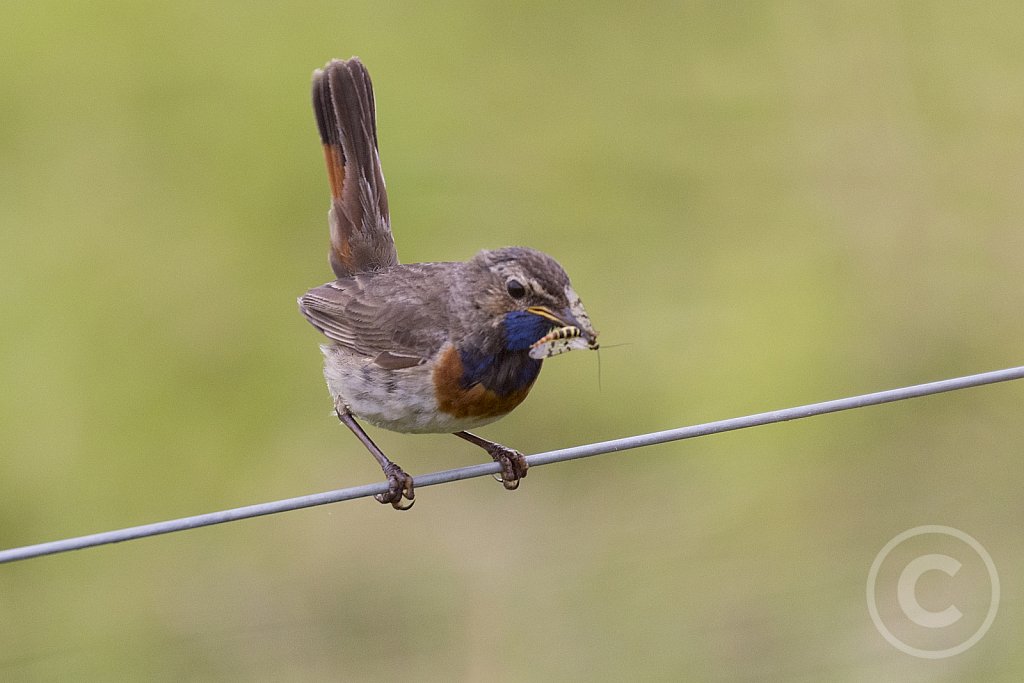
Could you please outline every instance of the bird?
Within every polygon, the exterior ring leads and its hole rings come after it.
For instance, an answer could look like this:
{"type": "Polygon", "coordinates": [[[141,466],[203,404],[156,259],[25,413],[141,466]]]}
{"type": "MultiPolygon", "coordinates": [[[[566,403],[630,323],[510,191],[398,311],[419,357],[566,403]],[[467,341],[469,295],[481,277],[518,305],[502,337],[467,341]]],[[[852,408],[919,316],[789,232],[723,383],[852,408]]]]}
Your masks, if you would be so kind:
{"type": "Polygon", "coordinates": [[[480,251],[467,261],[400,264],[398,260],[379,155],[374,94],[369,72],[357,56],[346,60],[332,60],[312,74],[312,104],[326,163],[332,201],[328,214],[330,242],[329,263],[337,278],[298,297],[300,313],[323,335],[324,374],[338,420],[348,427],[379,463],[389,488],[374,498],[399,510],[410,509],[415,501],[414,479],[386,456],[365,431],[360,422],[400,433],[451,433],[484,449],[501,468],[497,477],[508,491],[517,489],[529,466],[521,452],[469,432],[505,416],[524,400],[534,384],[545,358],[576,349],[598,349],[597,333],[565,270],[553,257],[529,247],[507,247],[480,251]]]}

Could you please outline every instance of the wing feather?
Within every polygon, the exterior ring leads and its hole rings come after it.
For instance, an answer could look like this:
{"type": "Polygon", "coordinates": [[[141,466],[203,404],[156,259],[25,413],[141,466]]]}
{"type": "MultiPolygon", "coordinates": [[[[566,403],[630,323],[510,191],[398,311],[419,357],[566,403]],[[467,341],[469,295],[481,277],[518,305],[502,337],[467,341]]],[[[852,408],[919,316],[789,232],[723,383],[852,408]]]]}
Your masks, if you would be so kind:
{"type": "Polygon", "coordinates": [[[421,363],[433,356],[444,344],[449,335],[450,317],[447,303],[448,275],[457,264],[411,264],[376,273],[363,273],[334,281],[308,291],[298,301],[300,310],[310,323],[331,340],[386,367],[407,367],[421,363]]]}

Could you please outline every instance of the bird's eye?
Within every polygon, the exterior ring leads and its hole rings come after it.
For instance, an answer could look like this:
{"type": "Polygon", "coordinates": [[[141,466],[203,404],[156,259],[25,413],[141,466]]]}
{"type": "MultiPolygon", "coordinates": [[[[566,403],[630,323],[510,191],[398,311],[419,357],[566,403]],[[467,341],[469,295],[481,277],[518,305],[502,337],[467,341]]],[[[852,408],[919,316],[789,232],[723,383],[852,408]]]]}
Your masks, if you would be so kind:
{"type": "Polygon", "coordinates": [[[526,294],[526,287],[516,279],[510,279],[506,284],[507,293],[514,299],[522,299],[526,294]]]}

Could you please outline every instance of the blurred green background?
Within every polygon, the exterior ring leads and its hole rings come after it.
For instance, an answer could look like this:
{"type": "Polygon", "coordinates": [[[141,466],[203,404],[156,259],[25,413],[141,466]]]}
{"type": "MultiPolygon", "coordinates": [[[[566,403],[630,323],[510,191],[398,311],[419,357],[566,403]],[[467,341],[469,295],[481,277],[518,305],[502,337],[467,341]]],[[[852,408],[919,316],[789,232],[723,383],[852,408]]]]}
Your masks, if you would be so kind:
{"type": "MultiPolygon", "coordinates": [[[[310,72],[332,57],[362,56],[376,82],[381,148],[400,257],[405,261],[466,259],[480,248],[522,243],[551,252],[565,265],[608,347],[597,356],[578,352],[549,361],[530,401],[481,434],[533,452],[1021,364],[1024,293],[1024,8],[1018,3],[380,3],[61,2],[6,4],[0,46],[0,545],[4,548],[376,481],[377,465],[331,415],[315,332],[296,311],[295,296],[331,278],[326,262],[328,189],[308,98],[310,72]]],[[[420,490],[415,510],[401,515],[366,499],[0,567],[0,678],[7,680],[285,680],[401,678],[416,680],[1019,680],[1024,671],[1022,385],[1012,383],[536,469],[514,495],[487,478],[420,490]],[[947,661],[917,660],[888,645],[871,623],[864,596],[868,568],[887,540],[919,524],[946,524],[967,531],[989,550],[1003,580],[998,618],[977,646],[947,661]]],[[[481,452],[453,438],[374,432],[385,451],[414,474],[480,462],[481,452]]]]}

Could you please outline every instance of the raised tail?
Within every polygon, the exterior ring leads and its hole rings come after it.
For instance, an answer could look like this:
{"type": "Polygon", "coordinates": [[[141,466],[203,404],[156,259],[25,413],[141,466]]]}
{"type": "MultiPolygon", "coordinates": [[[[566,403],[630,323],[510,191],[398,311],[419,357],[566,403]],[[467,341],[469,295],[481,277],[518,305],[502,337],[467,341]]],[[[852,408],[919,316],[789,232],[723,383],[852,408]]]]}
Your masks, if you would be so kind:
{"type": "Polygon", "coordinates": [[[354,57],[348,60],[333,60],[313,75],[312,102],[324,151],[333,203],[329,212],[331,250],[330,262],[336,276],[340,278],[362,272],[379,270],[399,263],[391,232],[386,190],[378,153],[373,90],[369,74],[359,59],[354,57]]]}

